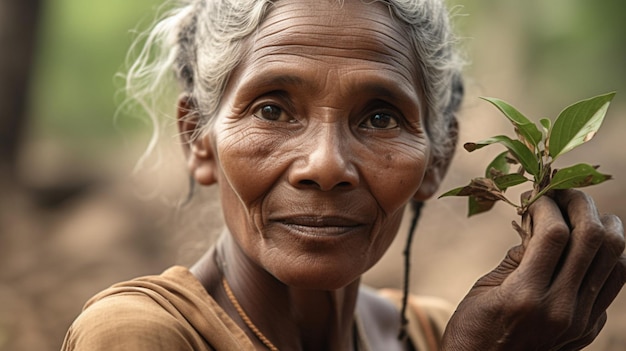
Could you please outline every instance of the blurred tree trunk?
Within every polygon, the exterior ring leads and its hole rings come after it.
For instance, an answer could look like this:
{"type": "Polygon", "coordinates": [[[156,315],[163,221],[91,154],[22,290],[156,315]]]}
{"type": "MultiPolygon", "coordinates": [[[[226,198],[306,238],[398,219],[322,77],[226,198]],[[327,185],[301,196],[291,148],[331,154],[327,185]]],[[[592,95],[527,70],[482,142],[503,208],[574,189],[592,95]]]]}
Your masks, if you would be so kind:
{"type": "Polygon", "coordinates": [[[15,170],[21,136],[26,125],[26,116],[29,87],[34,59],[36,39],[41,5],[41,0],[1,0],[0,5],[0,53],[0,173],[4,172],[5,177],[14,178],[15,170]]]}

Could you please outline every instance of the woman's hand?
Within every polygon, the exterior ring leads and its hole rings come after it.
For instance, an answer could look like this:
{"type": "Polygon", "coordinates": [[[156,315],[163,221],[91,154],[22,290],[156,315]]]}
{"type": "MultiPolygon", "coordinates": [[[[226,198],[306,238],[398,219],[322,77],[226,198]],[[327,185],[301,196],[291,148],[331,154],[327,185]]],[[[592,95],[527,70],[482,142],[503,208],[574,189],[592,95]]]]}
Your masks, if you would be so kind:
{"type": "Polygon", "coordinates": [[[533,234],[526,244],[511,249],[501,264],[491,272],[480,279],[460,304],[448,325],[444,337],[444,350],[579,350],[593,341],[606,322],[606,310],[619,292],[626,280],[626,264],[624,230],[620,220],[617,216],[599,214],[592,199],[581,191],[567,190],[555,193],[554,200],[544,196],[530,207],[533,234]]]}

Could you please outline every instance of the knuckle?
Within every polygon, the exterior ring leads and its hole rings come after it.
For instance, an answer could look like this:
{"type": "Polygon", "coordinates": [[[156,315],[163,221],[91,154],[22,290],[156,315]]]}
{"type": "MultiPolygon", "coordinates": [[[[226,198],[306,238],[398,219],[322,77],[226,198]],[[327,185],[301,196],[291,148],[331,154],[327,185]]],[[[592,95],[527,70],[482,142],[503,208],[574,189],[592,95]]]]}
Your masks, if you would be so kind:
{"type": "Polygon", "coordinates": [[[561,222],[551,222],[553,223],[546,224],[544,236],[545,240],[550,244],[556,246],[560,246],[564,245],[568,242],[570,237],[570,233],[569,229],[565,223],[561,222]]]}
{"type": "Polygon", "coordinates": [[[610,219],[612,221],[613,225],[616,229],[616,231],[621,233],[622,236],[624,236],[624,229],[622,220],[618,216],[610,214],[611,215],[605,215],[605,217],[610,219]]]}
{"type": "Polygon", "coordinates": [[[543,296],[533,289],[527,288],[518,290],[509,300],[509,306],[512,314],[517,315],[533,315],[539,313],[544,309],[543,302],[544,301],[543,296]]]}
{"type": "Polygon", "coordinates": [[[584,326],[574,323],[573,313],[569,309],[559,308],[555,308],[546,315],[546,319],[547,325],[551,326],[551,329],[561,331],[561,332],[566,331],[574,334],[578,333],[584,329],[584,326]]]}
{"type": "Polygon", "coordinates": [[[577,235],[575,236],[580,237],[587,246],[598,247],[609,237],[608,232],[601,223],[594,221],[588,221],[583,225],[575,229],[577,235]]]}
{"type": "Polygon", "coordinates": [[[618,257],[623,254],[624,251],[626,247],[626,242],[622,236],[614,235],[612,235],[607,238],[606,243],[609,247],[616,257],[618,257]]]}
{"type": "Polygon", "coordinates": [[[594,201],[592,197],[586,193],[582,191],[575,189],[570,189],[566,190],[566,196],[570,202],[572,201],[581,202],[594,203],[594,201]]]}
{"type": "Polygon", "coordinates": [[[574,301],[576,297],[565,294],[557,294],[550,297],[548,305],[549,308],[546,314],[546,319],[554,329],[568,334],[577,333],[580,329],[585,327],[586,323],[581,324],[581,319],[575,308],[576,304],[574,301]]]}
{"type": "Polygon", "coordinates": [[[602,221],[605,225],[606,231],[606,237],[605,241],[608,245],[614,249],[618,256],[621,255],[626,247],[626,241],[624,235],[622,223],[619,217],[612,215],[606,215],[602,217],[602,221]]]}

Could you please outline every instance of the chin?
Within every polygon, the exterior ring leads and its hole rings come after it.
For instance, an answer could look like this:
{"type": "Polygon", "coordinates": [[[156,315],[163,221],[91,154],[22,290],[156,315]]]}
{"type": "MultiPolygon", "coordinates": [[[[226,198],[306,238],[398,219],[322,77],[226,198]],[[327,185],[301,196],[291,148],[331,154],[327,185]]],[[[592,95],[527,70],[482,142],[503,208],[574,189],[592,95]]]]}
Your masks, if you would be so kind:
{"type": "Polygon", "coordinates": [[[360,279],[361,275],[370,267],[355,266],[354,262],[346,264],[341,263],[336,263],[331,260],[321,258],[318,260],[304,260],[307,262],[292,262],[288,264],[281,264],[275,267],[269,264],[268,270],[274,277],[286,285],[296,288],[311,290],[337,290],[345,287],[360,279]]]}

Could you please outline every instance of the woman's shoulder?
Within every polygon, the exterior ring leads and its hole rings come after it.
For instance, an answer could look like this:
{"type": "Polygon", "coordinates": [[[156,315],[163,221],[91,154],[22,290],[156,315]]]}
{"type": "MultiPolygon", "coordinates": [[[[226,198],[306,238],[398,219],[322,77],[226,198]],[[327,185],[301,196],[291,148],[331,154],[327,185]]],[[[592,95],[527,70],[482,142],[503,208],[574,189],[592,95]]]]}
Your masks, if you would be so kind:
{"type": "Polygon", "coordinates": [[[161,307],[157,301],[146,295],[135,292],[128,292],[113,295],[91,302],[73,322],[65,337],[62,350],[168,350],[172,349],[183,350],[193,350],[189,344],[189,338],[188,327],[169,311],[161,307]]]}
{"type": "Polygon", "coordinates": [[[63,351],[78,350],[211,350],[209,344],[227,342],[242,345],[241,332],[208,294],[189,270],[183,267],[172,267],[160,275],[143,277],[116,284],[96,295],[87,302],[82,312],[76,319],[65,336],[63,351]]]}

